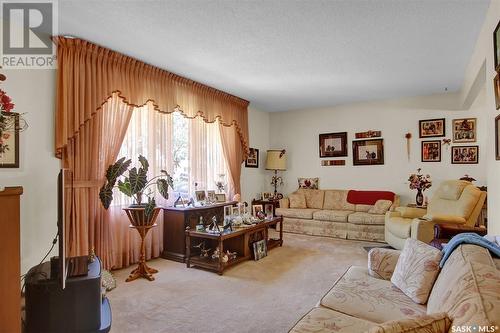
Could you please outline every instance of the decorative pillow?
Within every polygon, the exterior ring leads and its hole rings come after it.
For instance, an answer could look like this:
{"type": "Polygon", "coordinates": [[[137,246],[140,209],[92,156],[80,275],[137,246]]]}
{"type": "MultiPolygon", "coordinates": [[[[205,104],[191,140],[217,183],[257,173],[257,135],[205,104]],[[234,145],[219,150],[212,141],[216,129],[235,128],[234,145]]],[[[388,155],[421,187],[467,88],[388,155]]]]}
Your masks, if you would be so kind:
{"type": "Polygon", "coordinates": [[[298,178],[298,182],[299,188],[306,189],[319,189],[319,178],[298,178]]]}
{"type": "Polygon", "coordinates": [[[429,296],[431,290],[439,272],[439,263],[442,256],[442,252],[435,248],[416,239],[407,238],[393,274],[391,278],[391,282],[416,303],[425,304],[429,296]]]}
{"type": "Polygon", "coordinates": [[[307,208],[306,203],[306,199],[304,194],[302,193],[291,193],[288,198],[290,203],[290,208],[298,208],[303,209],[307,208]]]}
{"type": "Polygon", "coordinates": [[[368,213],[375,214],[384,214],[389,210],[392,205],[392,201],[388,200],[377,200],[375,204],[372,208],[368,210],[368,213]]]}
{"type": "Polygon", "coordinates": [[[420,316],[415,318],[389,321],[379,324],[372,328],[366,333],[398,333],[402,332],[409,333],[446,333],[449,331],[451,324],[451,320],[448,318],[446,313],[442,312],[443,313],[438,313],[420,316]]]}

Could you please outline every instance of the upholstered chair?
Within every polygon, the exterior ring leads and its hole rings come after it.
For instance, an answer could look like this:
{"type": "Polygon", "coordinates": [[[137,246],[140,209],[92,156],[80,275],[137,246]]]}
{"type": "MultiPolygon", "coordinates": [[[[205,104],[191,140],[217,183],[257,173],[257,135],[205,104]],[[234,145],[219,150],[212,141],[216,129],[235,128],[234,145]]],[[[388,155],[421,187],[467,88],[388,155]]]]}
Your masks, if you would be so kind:
{"type": "Polygon", "coordinates": [[[442,182],[430,200],[427,209],[406,207],[397,207],[394,212],[387,212],[385,218],[385,241],[394,248],[398,249],[402,249],[406,238],[410,237],[428,243],[434,238],[434,225],[437,223],[454,223],[462,225],[471,226],[475,225],[486,198],[486,192],[481,191],[475,186],[469,182],[461,180],[450,180],[442,182]]]}

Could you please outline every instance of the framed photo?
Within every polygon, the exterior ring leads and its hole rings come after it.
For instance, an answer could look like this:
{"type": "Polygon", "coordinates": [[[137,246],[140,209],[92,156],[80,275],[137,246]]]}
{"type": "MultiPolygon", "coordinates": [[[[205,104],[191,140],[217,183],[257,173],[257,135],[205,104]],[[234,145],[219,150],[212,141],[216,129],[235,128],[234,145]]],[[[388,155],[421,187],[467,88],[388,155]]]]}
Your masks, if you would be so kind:
{"type": "Polygon", "coordinates": [[[233,206],[229,205],[225,206],[224,207],[224,218],[228,216],[231,216],[232,214],[232,210],[233,206]]]}
{"type": "MultiPolygon", "coordinates": [[[[19,147],[20,149],[19,140],[19,130],[10,130],[2,133],[2,137],[0,139],[0,168],[19,168],[19,147]]],[[[17,114],[14,120],[15,124],[15,128],[19,128],[19,118],[17,114]]],[[[8,117],[14,117],[11,115],[4,115],[7,113],[2,113],[3,116],[8,117]]]]}
{"type": "Polygon", "coordinates": [[[465,118],[463,119],[454,119],[452,123],[453,125],[453,143],[459,143],[476,142],[476,125],[477,121],[476,118],[465,118]]]}
{"type": "Polygon", "coordinates": [[[258,168],[259,166],[259,149],[253,148],[249,148],[249,154],[246,160],[245,161],[245,167],[252,168],[258,168]]]}
{"type": "Polygon", "coordinates": [[[203,190],[197,190],[199,191],[195,191],[195,193],[196,201],[201,202],[206,200],[206,192],[203,190]]]}
{"type": "Polygon", "coordinates": [[[368,131],[355,133],[355,138],[358,139],[363,139],[380,137],[382,136],[382,132],[380,131],[376,131],[370,130],[368,131]]]}
{"type": "Polygon", "coordinates": [[[264,207],[264,211],[267,218],[272,218],[274,215],[274,205],[272,204],[265,204],[264,207]]]}
{"type": "Polygon", "coordinates": [[[498,115],[495,119],[495,150],[496,160],[500,160],[500,132],[499,134],[500,126],[500,115],[498,115]]]}
{"type": "Polygon", "coordinates": [[[479,146],[452,146],[452,164],[477,164],[479,157],[479,146]]]}
{"type": "Polygon", "coordinates": [[[238,206],[233,206],[232,209],[232,215],[234,216],[241,215],[240,207],[238,206]]]}
{"type": "Polygon", "coordinates": [[[500,73],[499,73],[495,76],[494,81],[494,92],[495,96],[496,108],[497,110],[500,109],[500,73]]]}
{"type": "Polygon", "coordinates": [[[441,141],[439,140],[434,140],[430,141],[422,141],[421,144],[421,161],[424,162],[441,162],[441,141]]]}
{"type": "Polygon", "coordinates": [[[216,202],[220,203],[225,202],[226,202],[226,196],[223,192],[222,194],[215,194],[216,202]]]}
{"type": "Polygon", "coordinates": [[[338,157],[347,156],[347,132],[341,132],[337,133],[319,134],[319,152],[320,158],[329,157],[338,157]]]}
{"type": "Polygon", "coordinates": [[[253,243],[254,259],[256,261],[263,258],[267,256],[267,245],[266,240],[260,240],[253,243]]]}
{"type": "Polygon", "coordinates": [[[357,166],[360,165],[384,165],[384,154],[383,139],[373,139],[371,140],[367,140],[353,141],[353,164],[357,166]]]}
{"type": "Polygon", "coordinates": [[[252,208],[252,214],[253,216],[257,216],[257,213],[261,211],[263,211],[263,205],[259,204],[260,205],[253,205],[252,208]]]}
{"type": "Polygon", "coordinates": [[[500,73],[500,22],[499,22],[496,27],[493,34],[494,56],[494,64],[496,71],[500,73]]]}
{"type": "Polygon", "coordinates": [[[269,192],[262,192],[261,194],[262,200],[268,200],[273,198],[273,194],[269,192]]]}
{"type": "Polygon", "coordinates": [[[207,193],[207,197],[208,201],[213,202],[217,201],[216,200],[215,195],[215,191],[213,190],[208,190],[207,193]]]}
{"type": "Polygon", "coordinates": [[[437,119],[419,120],[419,137],[422,138],[441,137],[445,136],[445,118],[441,118],[437,119]]]}

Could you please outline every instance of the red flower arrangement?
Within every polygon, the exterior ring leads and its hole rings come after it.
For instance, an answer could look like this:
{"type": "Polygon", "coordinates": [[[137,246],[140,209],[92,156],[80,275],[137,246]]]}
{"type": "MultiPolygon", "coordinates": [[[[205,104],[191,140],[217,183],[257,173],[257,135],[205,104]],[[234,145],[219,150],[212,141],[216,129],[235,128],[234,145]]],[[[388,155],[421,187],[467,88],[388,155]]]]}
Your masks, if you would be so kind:
{"type": "Polygon", "coordinates": [[[15,105],[13,104],[11,99],[4,91],[0,89],[0,110],[4,112],[9,112],[13,109],[15,105]]]}

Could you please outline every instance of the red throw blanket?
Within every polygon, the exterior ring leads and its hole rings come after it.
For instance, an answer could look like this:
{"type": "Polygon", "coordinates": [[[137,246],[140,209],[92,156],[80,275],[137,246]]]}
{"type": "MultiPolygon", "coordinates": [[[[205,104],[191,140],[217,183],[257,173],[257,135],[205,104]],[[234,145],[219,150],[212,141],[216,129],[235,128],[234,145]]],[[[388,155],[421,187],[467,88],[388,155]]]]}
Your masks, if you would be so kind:
{"type": "Polygon", "coordinates": [[[377,200],[389,200],[394,202],[395,194],[389,191],[369,191],[349,190],[347,197],[347,201],[352,204],[357,204],[374,205],[377,200]]]}

